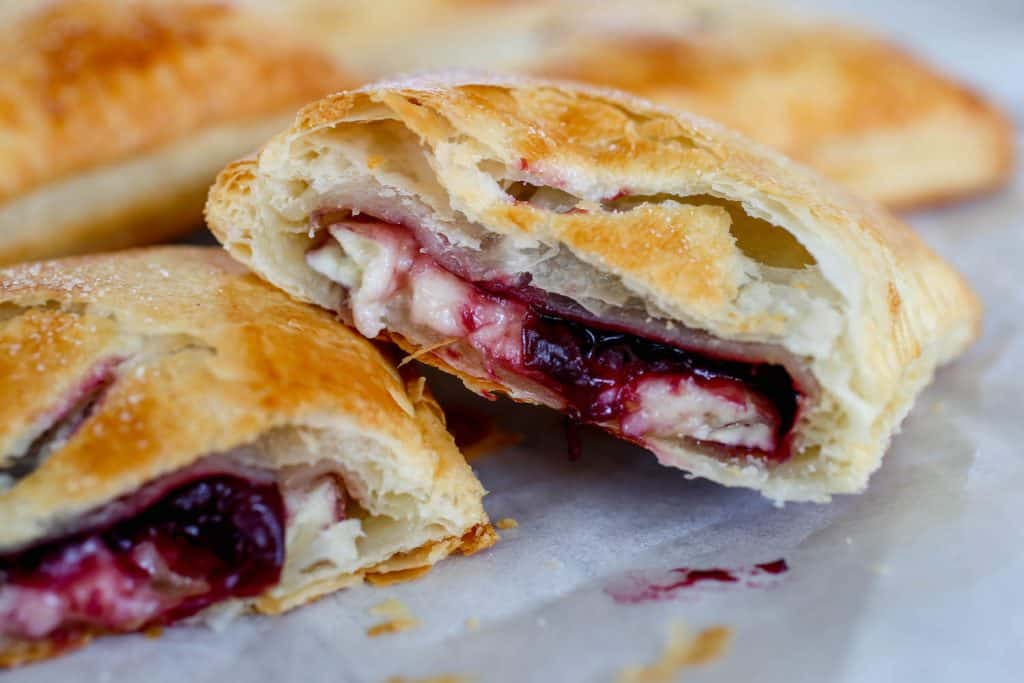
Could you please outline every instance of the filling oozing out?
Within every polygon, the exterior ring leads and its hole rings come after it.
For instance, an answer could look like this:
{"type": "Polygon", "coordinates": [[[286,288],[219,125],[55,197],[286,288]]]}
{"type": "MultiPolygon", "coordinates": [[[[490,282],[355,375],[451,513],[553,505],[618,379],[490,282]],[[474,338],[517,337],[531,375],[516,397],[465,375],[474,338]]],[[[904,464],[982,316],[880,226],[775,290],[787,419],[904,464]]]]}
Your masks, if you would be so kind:
{"type": "Polygon", "coordinates": [[[328,476],[293,486],[294,476],[285,477],[266,470],[241,465],[221,456],[213,456],[191,467],[155,480],[132,495],[114,502],[90,514],[85,528],[0,557],[0,636],[19,639],[61,638],[87,628],[123,632],[172,623],[227,599],[257,596],[278,583],[285,563],[286,521],[314,490],[330,489],[334,521],[345,519],[345,494],[338,481],[328,476]]]}
{"type": "Polygon", "coordinates": [[[799,392],[786,368],[778,364],[725,359],[643,337],[619,324],[603,324],[574,305],[555,305],[523,277],[508,277],[500,274],[471,279],[453,271],[450,260],[420,241],[413,230],[360,215],[332,219],[327,227],[330,237],[306,254],[307,265],[344,288],[354,324],[365,336],[374,337],[385,329],[416,338],[403,324],[443,342],[432,352],[459,366],[459,351],[449,342],[458,341],[477,351],[489,373],[499,369],[531,379],[560,397],[564,408],[575,420],[602,425],[642,444],[652,439],[686,439],[710,446],[723,453],[753,453],[773,462],[788,458],[788,436],[797,416],[799,392]]]}

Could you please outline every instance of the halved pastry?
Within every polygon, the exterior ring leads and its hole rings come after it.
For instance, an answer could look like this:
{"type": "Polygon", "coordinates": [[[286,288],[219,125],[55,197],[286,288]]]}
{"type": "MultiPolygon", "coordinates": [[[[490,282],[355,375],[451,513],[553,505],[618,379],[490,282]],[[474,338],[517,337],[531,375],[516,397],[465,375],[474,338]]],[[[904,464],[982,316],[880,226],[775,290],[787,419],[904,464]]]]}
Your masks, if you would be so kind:
{"type": "Polygon", "coordinates": [[[1008,118],[990,102],[893,44],[852,27],[795,18],[753,3],[708,1],[626,0],[580,6],[548,31],[549,49],[527,69],[538,76],[572,79],[622,90],[718,120],[807,164],[864,195],[903,208],[971,196],[1004,184],[1011,174],[1014,132],[1008,118]]]}
{"type": "Polygon", "coordinates": [[[655,451],[661,462],[725,484],[754,487],[779,500],[826,500],[831,493],[860,491],[878,465],[889,438],[936,367],[965,349],[978,330],[979,306],[963,280],[904,226],[875,206],[853,198],[798,165],[712,123],[619,94],[541,82],[489,80],[423,80],[373,86],[328,97],[305,108],[290,128],[270,141],[257,157],[228,166],[210,192],[206,220],[232,255],[293,296],[334,311],[368,337],[389,337],[419,359],[454,373],[473,389],[550,406],[655,451]]]}
{"type": "Polygon", "coordinates": [[[0,31],[0,104],[5,116],[0,158],[0,264],[159,241],[201,227],[202,206],[209,183],[224,164],[254,149],[289,120],[301,104],[354,82],[326,56],[278,28],[223,2],[191,0],[56,0],[22,12],[0,31]]]}
{"type": "Polygon", "coordinates": [[[181,247],[46,262],[0,270],[0,544],[0,667],[55,655],[98,634],[143,630],[197,615],[217,620],[247,609],[272,615],[368,577],[416,575],[455,550],[468,553],[488,545],[496,538],[480,502],[484,492],[445,430],[442,415],[420,379],[404,380],[374,346],[315,307],[297,303],[247,272],[219,249],[181,247]]]}

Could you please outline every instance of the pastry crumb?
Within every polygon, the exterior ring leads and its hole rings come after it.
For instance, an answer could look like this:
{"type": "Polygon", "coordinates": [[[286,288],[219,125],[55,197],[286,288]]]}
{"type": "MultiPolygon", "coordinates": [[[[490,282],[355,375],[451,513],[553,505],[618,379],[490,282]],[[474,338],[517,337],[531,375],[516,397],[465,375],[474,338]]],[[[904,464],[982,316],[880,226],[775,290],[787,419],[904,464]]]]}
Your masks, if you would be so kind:
{"type": "Polygon", "coordinates": [[[545,567],[551,570],[559,570],[563,568],[564,564],[560,561],[556,559],[550,559],[545,562],[545,567]]]}
{"type": "Polygon", "coordinates": [[[470,617],[465,622],[465,626],[468,631],[475,631],[479,630],[480,626],[480,620],[474,617],[470,617]]]}
{"type": "Polygon", "coordinates": [[[160,626],[153,626],[143,631],[143,635],[147,638],[152,639],[156,639],[160,637],[163,633],[164,629],[160,626]]]}
{"type": "Polygon", "coordinates": [[[369,628],[366,632],[368,637],[376,637],[381,635],[401,632],[417,628],[420,624],[419,620],[412,618],[410,619],[397,619],[391,620],[377,624],[369,628]]]}
{"type": "Polygon", "coordinates": [[[661,658],[655,663],[644,666],[628,667],[619,672],[618,683],[671,683],[677,680],[679,673],[685,668],[704,665],[719,659],[725,652],[732,635],[731,629],[720,626],[711,627],[693,635],[683,623],[677,622],[670,625],[668,640],[661,658]]]}
{"type": "Polygon", "coordinates": [[[420,625],[420,621],[412,616],[406,605],[397,599],[391,598],[370,608],[369,611],[371,615],[388,618],[387,620],[370,627],[367,631],[367,635],[371,637],[413,629],[420,625]]]}
{"type": "Polygon", "coordinates": [[[502,530],[508,530],[518,528],[518,523],[515,519],[510,517],[507,517],[502,519],[497,522],[497,527],[502,530]]]}

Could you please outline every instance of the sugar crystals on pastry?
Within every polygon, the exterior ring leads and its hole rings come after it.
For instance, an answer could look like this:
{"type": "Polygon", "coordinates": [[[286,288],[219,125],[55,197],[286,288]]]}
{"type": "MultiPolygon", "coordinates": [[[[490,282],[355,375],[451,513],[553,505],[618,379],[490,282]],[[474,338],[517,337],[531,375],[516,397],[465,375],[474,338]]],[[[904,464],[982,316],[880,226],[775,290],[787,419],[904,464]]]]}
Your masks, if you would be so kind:
{"type": "Polygon", "coordinates": [[[235,163],[222,172],[207,204],[207,221],[231,254],[292,295],[335,311],[367,337],[390,337],[422,361],[447,370],[481,393],[502,392],[517,400],[543,404],[655,451],[661,462],[723,483],[753,487],[776,499],[825,499],[832,493],[860,491],[879,464],[889,438],[936,367],[960,353],[977,333],[979,306],[963,280],[904,225],[875,206],[852,197],[800,166],[718,125],[613,92],[540,82],[453,77],[381,84],[332,96],[304,108],[291,127],[271,140],[256,158],[235,163]]]}
{"type": "Polygon", "coordinates": [[[196,616],[217,619],[245,610],[276,614],[361,580],[421,572],[454,551],[468,553],[488,545],[495,539],[480,501],[484,492],[444,428],[442,413],[419,379],[402,377],[372,344],[311,305],[297,303],[249,273],[217,248],[163,248],[31,264],[0,271],[0,486],[0,667],[55,655],[98,634],[143,630],[196,616]]]}

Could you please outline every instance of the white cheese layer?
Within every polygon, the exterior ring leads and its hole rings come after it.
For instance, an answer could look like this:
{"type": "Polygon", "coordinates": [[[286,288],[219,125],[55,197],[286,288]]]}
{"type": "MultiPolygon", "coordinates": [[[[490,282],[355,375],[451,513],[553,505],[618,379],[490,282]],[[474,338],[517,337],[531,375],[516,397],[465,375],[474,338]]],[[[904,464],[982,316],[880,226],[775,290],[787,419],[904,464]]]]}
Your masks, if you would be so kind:
{"type": "MultiPolygon", "coordinates": [[[[439,266],[429,255],[423,254],[410,231],[382,223],[342,222],[328,228],[333,239],[307,255],[307,262],[312,269],[346,288],[355,325],[361,333],[372,338],[386,328],[416,340],[409,330],[428,330],[432,338],[463,340],[480,352],[487,364],[498,361],[513,369],[520,368],[523,355],[522,321],[529,309],[522,303],[485,294],[466,281],[439,266]]],[[[748,392],[716,391],[691,378],[672,376],[642,379],[632,388],[631,409],[620,418],[623,433],[632,437],[690,438],[730,446],[774,450],[777,425],[773,411],[765,411],[748,392]]]]}
{"type": "Polygon", "coordinates": [[[774,446],[774,425],[765,422],[764,416],[747,394],[742,401],[733,401],[705,389],[692,379],[683,380],[657,377],[640,381],[636,388],[638,407],[623,418],[622,427],[625,433],[632,436],[686,437],[728,445],[771,450],[774,446]]]}

